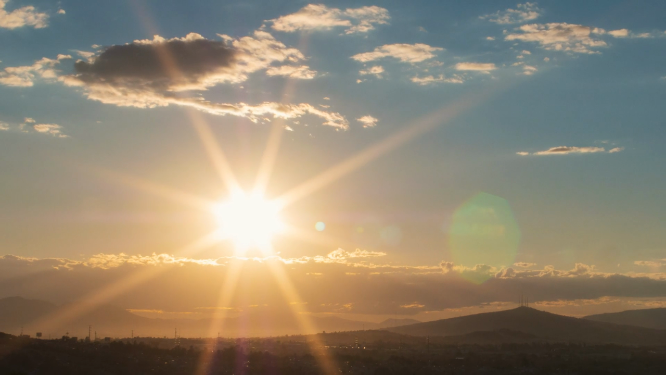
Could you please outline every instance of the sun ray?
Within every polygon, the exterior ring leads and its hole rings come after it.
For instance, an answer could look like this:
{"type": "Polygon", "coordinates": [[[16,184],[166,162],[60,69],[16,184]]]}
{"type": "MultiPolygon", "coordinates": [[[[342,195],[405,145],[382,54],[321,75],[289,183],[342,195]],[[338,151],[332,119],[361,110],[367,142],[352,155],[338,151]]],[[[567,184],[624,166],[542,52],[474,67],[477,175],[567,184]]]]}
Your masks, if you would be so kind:
{"type": "MultiPolygon", "coordinates": [[[[224,280],[221,285],[217,305],[217,307],[227,307],[230,303],[235,295],[235,291],[245,260],[236,260],[228,262],[228,268],[224,280]]],[[[215,337],[218,332],[223,332],[224,326],[224,320],[227,316],[227,310],[221,309],[215,309],[213,313],[208,333],[209,337],[215,337]]],[[[201,358],[197,368],[196,374],[208,374],[208,363],[210,363],[211,353],[213,352],[206,352],[201,358]]]]}
{"type": "Polygon", "coordinates": [[[85,168],[89,171],[113,182],[120,183],[137,189],[143,191],[154,194],[191,207],[204,210],[208,210],[214,202],[207,200],[196,195],[183,192],[173,188],[146,180],[133,176],[114,171],[106,170],[99,168],[85,168]]]}
{"type": "Polygon", "coordinates": [[[268,184],[276,160],[284,130],[284,124],[282,119],[275,119],[274,124],[272,124],[270,133],[258,171],[256,180],[254,190],[259,192],[264,193],[268,184]]]}
{"type": "MultiPolygon", "coordinates": [[[[292,301],[289,305],[299,325],[302,332],[316,332],[316,329],[305,309],[303,308],[304,304],[295,288],[284,271],[282,262],[267,262],[267,263],[283,294],[285,301],[292,301]]],[[[307,342],[311,349],[313,355],[326,375],[340,374],[340,369],[329,355],[327,350],[324,345],[316,334],[311,334],[310,338],[307,342]]]]}
{"type": "MultiPolygon", "coordinates": [[[[201,113],[194,109],[186,110],[191,124],[202,142],[207,153],[222,180],[230,191],[234,191],[239,190],[239,185],[223,152],[216,140],[208,124],[201,113]]],[[[174,80],[179,80],[183,75],[176,61],[167,48],[156,48],[157,53],[160,60],[168,75],[174,80]]],[[[141,21],[145,29],[153,35],[159,35],[159,31],[157,26],[144,4],[130,0],[130,4],[141,21]]]]}
{"type": "MultiPolygon", "coordinates": [[[[36,322],[36,326],[44,326],[49,325],[56,328],[82,315],[91,311],[128,291],[169,270],[176,266],[175,264],[163,264],[154,266],[141,267],[127,277],[115,282],[113,282],[81,298],[77,301],[60,310],[53,314],[48,315],[36,322]]],[[[196,254],[203,250],[219,243],[217,232],[212,232],[207,235],[202,237],[181,249],[173,254],[182,257],[188,257],[196,254]]]]}
{"type": "Polygon", "coordinates": [[[242,190],[232,170],[226,157],[218,143],[209,125],[203,117],[203,115],[194,109],[188,109],[187,112],[189,116],[190,123],[196,131],[210,159],[229,192],[237,192],[242,190]]]}
{"type": "Polygon", "coordinates": [[[279,199],[285,206],[289,205],[325,187],[329,184],[352,172],[409,141],[431,130],[440,125],[448,122],[461,113],[469,109],[478,103],[490,93],[486,92],[472,96],[466,96],[446,106],[423,117],[401,130],[334,166],[283,194],[279,199]]]}

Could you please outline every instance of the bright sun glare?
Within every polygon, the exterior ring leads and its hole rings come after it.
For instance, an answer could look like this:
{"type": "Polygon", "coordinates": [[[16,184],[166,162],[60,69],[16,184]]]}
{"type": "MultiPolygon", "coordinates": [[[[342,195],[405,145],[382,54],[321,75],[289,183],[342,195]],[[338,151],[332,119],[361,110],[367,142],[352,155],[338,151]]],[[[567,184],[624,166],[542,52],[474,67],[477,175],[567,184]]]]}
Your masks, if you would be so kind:
{"type": "Polygon", "coordinates": [[[277,202],[267,200],[259,194],[253,193],[238,192],[226,201],[215,205],[214,212],[219,222],[221,236],[234,242],[237,252],[243,252],[251,248],[267,249],[274,235],[281,233],[284,229],[284,224],[280,215],[280,207],[277,202]]]}

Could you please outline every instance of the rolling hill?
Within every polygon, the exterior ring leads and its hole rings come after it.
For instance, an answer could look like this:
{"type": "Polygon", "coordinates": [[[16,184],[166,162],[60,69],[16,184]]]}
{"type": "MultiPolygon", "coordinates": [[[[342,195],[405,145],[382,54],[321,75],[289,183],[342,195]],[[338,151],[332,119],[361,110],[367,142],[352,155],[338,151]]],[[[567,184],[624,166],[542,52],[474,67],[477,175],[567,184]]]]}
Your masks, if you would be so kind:
{"type": "Polygon", "coordinates": [[[628,325],[647,328],[666,330],[666,308],[654,308],[650,309],[630,310],[614,313],[597,314],[584,317],[586,319],[601,322],[628,325]]]}
{"type": "Polygon", "coordinates": [[[567,341],[645,345],[650,344],[666,344],[666,331],[608,323],[570,317],[549,313],[526,307],[520,307],[515,309],[495,312],[478,314],[434,321],[392,328],[389,331],[407,335],[422,336],[461,336],[480,331],[490,331],[507,330],[525,333],[544,340],[567,341]]]}

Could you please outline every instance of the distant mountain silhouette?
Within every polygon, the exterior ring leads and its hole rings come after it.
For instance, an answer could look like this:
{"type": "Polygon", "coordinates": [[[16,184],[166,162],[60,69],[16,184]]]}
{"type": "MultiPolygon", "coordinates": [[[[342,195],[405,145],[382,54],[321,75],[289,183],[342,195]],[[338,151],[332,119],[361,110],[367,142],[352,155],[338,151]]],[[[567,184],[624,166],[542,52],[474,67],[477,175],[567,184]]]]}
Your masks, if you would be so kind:
{"type": "MultiPolygon", "coordinates": [[[[422,336],[431,336],[431,342],[450,343],[486,343],[548,341],[575,341],[595,343],[646,344],[666,344],[666,331],[562,316],[524,307],[503,311],[472,315],[423,323],[408,319],[390,319],[380,323],[360,322],[333,316],[308,316],[296,315],[290,310],[267,310],[220,320],[216,325],[212,319],[157,319],[142,317],[115,306],[103,305],[56,326],[48,318],[69,305],[58,306],[49,302],[25,299],[20,297],[0,298],[0,332],[16,334],[23,328],[24,333],[32,335],[41,331],[45,337],[57,338],[69,332],[70,336],[87,337],[89,324],[99,337],[129,337],[133,329],[135,336],[173,337],[175,327],[182,337],[215,337],[218,332],[225,337],[250,337],[321,333],[325,331],[327,337],[336,332],[343,335],[382,337],[383,340],[416,341],[423,340],[422,336]]],[[[652,310],[642,310],[641,314],[650,314],[652,310]]],[[[658,320],[658,311],[653,319],[658,320]]]]}
{"type": "Polygon", "coordinates": [[[586,319],[595,321],[619,324],[635,326],[647,328],[660,329],[666,330],[666,308],[654,308],[650,309],[630,310],[614,313],[597,314],[584,317],[586,319]]]}
{"type": "MultiPolygon", "coordinates": [[[[18,334],[23,326],[24,333],[32,335],[41,331],[45,337],[61,337],[68,331],[71,336],[84,337],[88,336],[88,325],[92,326],[93,334],[96,330],[98,337],[129,337],[133,330],[135,336],[161,336],[173,337],[175,327],[182,337],[215,337],[218,332],[211,331],[213,321],[209,319],[158,319],[142,317],[112,305],[102,305],[57,326],[50,323],[49,317],[68,307],[68,303],[60,306],[49,302],[26,299],[19,297],[0,298],[0,332],[18,334]]],[[[418,322],[410,319],[383,322],[379,324],[368,322],[355,321],[333,316],[297,316],[290,310],[260,312],[223,319],[219,329],[222,336],[231,337],[274,336],[290,334],[311,334],[320,332],[351,331],[378,329],[385,323],[393,327],[418,322]],[[309,323],[304,325],[306,318],[309,323]]]]}
{"type": "Polygon", "coordinates": [[[515,309],[495,312],[478,314],[428,322],[388,329],[389,331],[403,334],[419,336],[454,336],[467,335],[481,331],[487,331],[510,330],[532,335],[544,340],[567,341],[576,341],[593,343],[644,344],[666,344],[666,331],[662,331],[645,328],[614,324],[570,317],[549,313],[526,307],[520,307],[515,309]]]}
{"type": "Polygon", "coordinates": [[[420,323],[422,322],[414,319],[399,319],[391,318],[383,321],[378,324],[378,328],[382,329],[391,328],[408,325],[420,323]]]}
{"type": "Polygon", "coordinates": [[[19,297],[7,297],[9,298],[0,299],[0,325],[8,327],[19,327],[24,324],[35,320],[42,316],[51,313],[57,309],[56,305],[46,301],[26,299],[19,297]]]}

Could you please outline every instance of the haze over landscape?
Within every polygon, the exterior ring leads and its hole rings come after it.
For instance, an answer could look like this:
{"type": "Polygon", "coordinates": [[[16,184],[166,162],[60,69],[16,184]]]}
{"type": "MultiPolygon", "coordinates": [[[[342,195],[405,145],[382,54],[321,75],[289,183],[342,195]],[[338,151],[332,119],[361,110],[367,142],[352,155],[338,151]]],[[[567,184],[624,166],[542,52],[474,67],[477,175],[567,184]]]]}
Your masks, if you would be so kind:
{"type": "MultiPolygon", "coordinates": [[[[0,0],[0,201],[0,330],[9,341],[41,332],[47,338],[99,336],[113,338],[173,338],[172,347],[180,347],[179,338],[265,338],[297,335],[316,348],[339,346],[345,342],[406,343],[421,351],[424,338],[441,348],[457,343],[543,345],[574,343],[666,346],[666,106],[666,3],[659,1],[538,1],[399,1],[349,2],[131,0],[126,2],[19,0],[0,0]]],[[[192,342],[203,351],[237,342],[192,342]]],[[[274,348],[263,341],[247,348],[274,348]]]]}

